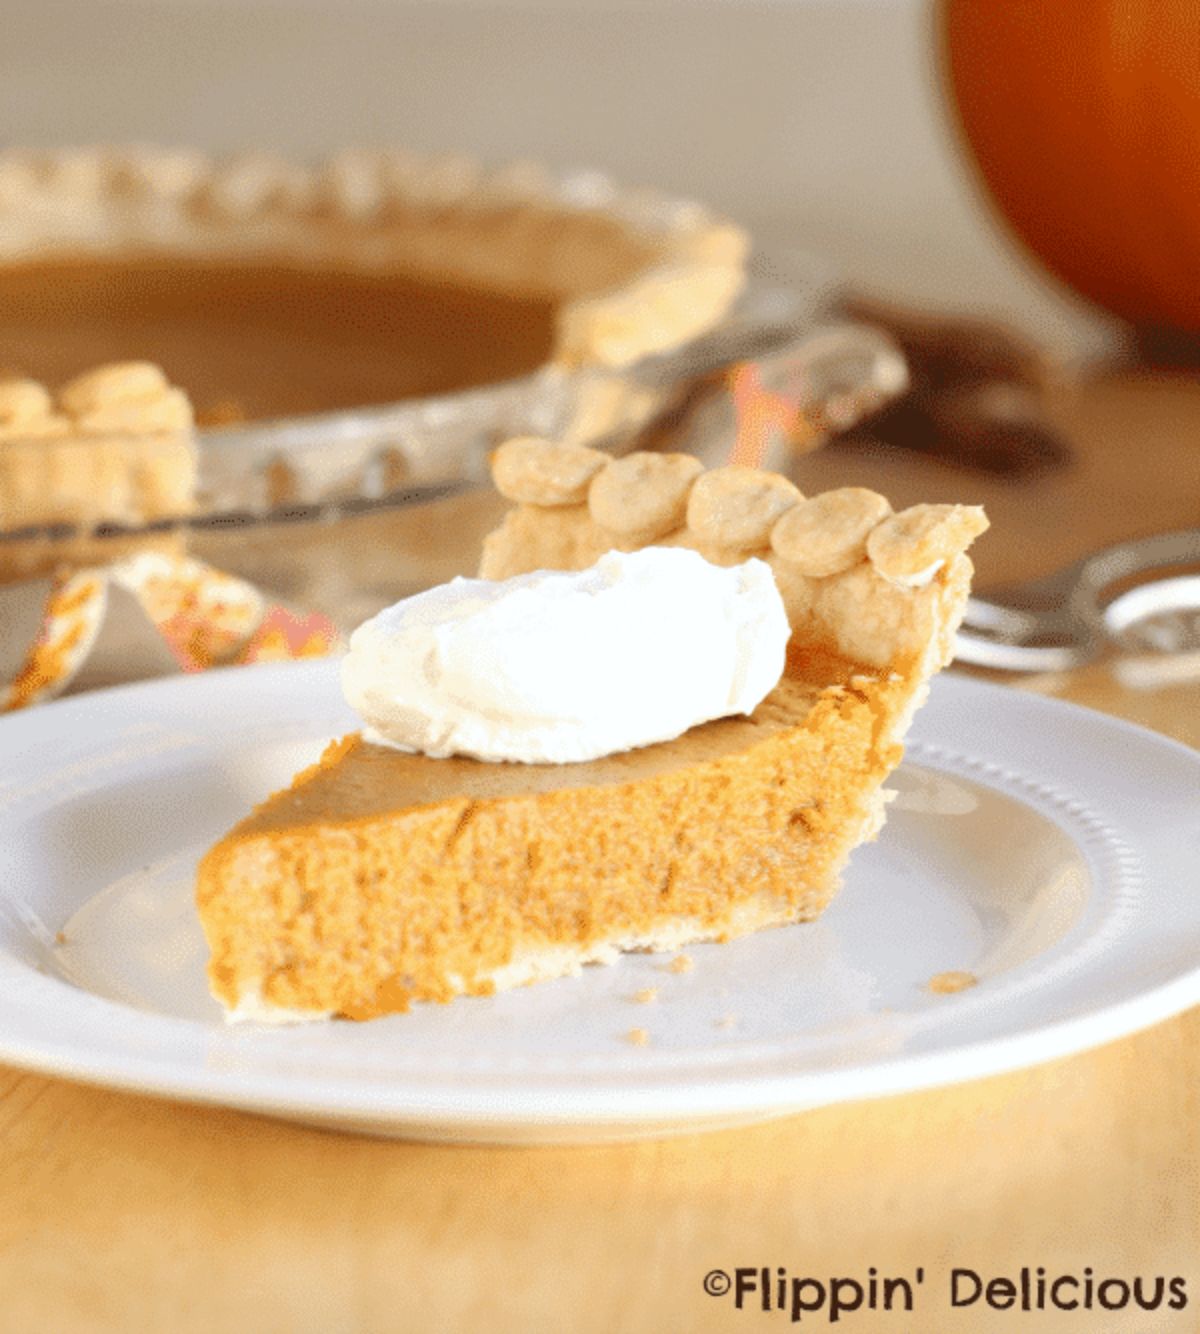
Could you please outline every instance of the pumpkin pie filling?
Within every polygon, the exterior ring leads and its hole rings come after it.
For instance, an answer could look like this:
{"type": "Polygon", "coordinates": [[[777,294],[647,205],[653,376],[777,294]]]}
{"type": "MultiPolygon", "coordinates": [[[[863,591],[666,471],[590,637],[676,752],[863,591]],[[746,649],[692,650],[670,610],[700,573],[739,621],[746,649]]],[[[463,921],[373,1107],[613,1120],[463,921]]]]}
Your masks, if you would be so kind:
{"type": "Polygon", "coordinates": [[[409,755],[350,736],[330,746],[320,762],[236,829],[201,867],[197,900],[213,956],[210,978],[217,997],[236,1009],[255,978],[255,999],[294,1012],[332,1012],[360,1020],[407,1008],[410,1002],[481,993],[611,958],[621,949],[668,949],[695,939],[725,939],[768,924],[812,919],[825,907],[845,856],[845,831],[865,838],[879,820],[878,784],[899,758],[897,747],[875,744],[880,704],[903,696],[903,682],[829,688],[806,679],[799,661],[752,717],[707,723],[670,742],[576,765],[520,765],[409,755]]]}
{"type": "Polygon", "coordinates": [[[356,272],[334,267],[301,267],[266,255],[255,263],[129,253],[119,258],[76,255],[0,267],[0,365],[24,369],[59,384],[86,365],[154,358],[174,382],[188,385],[200,425],[217,425],[348,408],[453,392],[527,375],[551,359],[559,301],[552,292],[488,289],[401,272],[356,272]]]}

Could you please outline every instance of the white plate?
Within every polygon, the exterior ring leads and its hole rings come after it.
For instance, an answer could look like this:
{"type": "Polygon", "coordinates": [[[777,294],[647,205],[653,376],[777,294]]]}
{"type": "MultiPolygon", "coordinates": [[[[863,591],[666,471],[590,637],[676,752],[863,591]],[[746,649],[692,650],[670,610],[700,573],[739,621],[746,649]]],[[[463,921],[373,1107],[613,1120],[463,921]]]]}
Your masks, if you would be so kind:
{"type": "Polygon", "coordinates": [[[341,702],[331,662],[240,669],[93,694],[0,719],[0,1059],[76,1079],[324,1124],[421,1138],[511,1141],[587,1140],[733,1124],[832,1102],[941,1084],[1034,1063],[1113,1039],[1200,1000],[1200,755],[1135,727],[1023,693],[949,677],[938,681],[894,785],[901,793],[879,842],[856,853],[843,892],[821,921],[691,950],[693,971],[673,974],[661,956],[632,956],[574,978],[374,1021],[271,1029],[227,1028],[203,984],[204,949],[189,898],[198,853],[354,720],[341,702]],[[933,995],[928,979],[946,969],[975,972],[980,985],[955,995],[933,995]],[[655,1003],[633,1001],[643,987],[658,987],[655,1003]],[[632,1028],[648,1030],[648,1046],[630,1044],[632,1028]]]}

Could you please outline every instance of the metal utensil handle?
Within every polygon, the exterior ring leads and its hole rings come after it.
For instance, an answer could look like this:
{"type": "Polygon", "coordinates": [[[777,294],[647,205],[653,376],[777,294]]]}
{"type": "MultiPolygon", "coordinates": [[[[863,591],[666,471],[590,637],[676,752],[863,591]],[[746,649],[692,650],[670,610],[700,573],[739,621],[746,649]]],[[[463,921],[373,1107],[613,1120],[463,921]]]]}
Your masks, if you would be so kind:
{"type": "MultiPolygon", "coordinates": [[[[1122,542],[1105,547],[1055,574],[1025,586],[1029,589],[1061,589],[1059,604],[1047,610],[1031,610],[984,598],[971,598],[956,652],[961,661],[1003,670],[1036,672],[1066,670],[1086,663],[1129,628],[1132,606],[1140,617],[1153,614],[1157,604],[1152,592],[1155,584],[1139,584],[1135,601],[1129,592],[1105,605],[1103,594],[1117,582],[1190,564],[1200,565],[1200,529],[1185,529],[1122,542]]],[[[1200,581],[1175,578],[1168,580],[1170,596],[1163,603],[1164,609],[1179,610],[1181,605],[1192,607],[1191,595],[1200,589],[1200,581]]],[[[1199,595],[1193,605],[1200,611],[1199,595]]]]}

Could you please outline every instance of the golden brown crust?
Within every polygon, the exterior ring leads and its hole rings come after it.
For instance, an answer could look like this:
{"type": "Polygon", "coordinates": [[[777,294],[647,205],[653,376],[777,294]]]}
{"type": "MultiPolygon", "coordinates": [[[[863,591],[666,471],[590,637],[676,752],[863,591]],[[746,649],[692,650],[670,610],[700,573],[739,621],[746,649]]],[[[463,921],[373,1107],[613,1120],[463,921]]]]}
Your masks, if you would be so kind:
{"type": "Polygon", "coordinates": [[[769,545],[773,528],[786,512],[803,498],[797,488],[783,476],[736,464],[711,469],[696,479],[689,496],[686,514],[687,526],[699,542],[710,547],[750,551],[762,550],[769,545]]]}
{"type": "Polygon", "coordinates": [[[967,548],[989,525],[980,506],[919,504],[890,517],[871,531],[866,542],[867,555],[875,569],[887,579],[903,585],[925,576],[927,571],[952,559],[967,548]]]}
{"type": "MultiPolygon", "coordinates": [[[[186,513],[192,507],[195,470],[191,409],[185,394],[169,385],[160,369],[148,363],[123,363],[98,367],[72,381],[55,396],[36,382],[19,379],[0,380],[0,531],[68,524],[79,532],[62,542],[43,538],[0,542],[0,580],[23,577],[48,569],[128,553],[131,548],[101,547],[89,532],[103,523],[136,525],[186,513]]],[[[162,534],[134,540],[155,546],[164,543],[162,534]]]]}
{"type": "Polygon", "coordinates": [[[37,381],[26,378],[0,379],[0,438],[26,433],[36,435],[53,434],[68,427],[65,419],[54,415],[52,398],[47,388],[37,381]]]}
{"type": "Polygon", "coordinates": [[[581,504],[586,498],[590,481],[607,461],[607,455],[581,445],[557,444],[535,437],[518,437],[501,444],[490,460],[494,484],[502,496],[515,502],[554,507],[581,504]]]}
{"type": "Polygon", "coordinates": [[[858,563],[865,557],[867,537],[891,512],[890,504],[879,494],[864,488],[842,488],[817,495],[793,507],[771,531],[770,541],[773,551],[805,577],[818,578],[840,573],[858,563]]]}
{"type": "Polygon", "coordinates": [[[645,544],[684,526],[691,487],[704,469],[699,460],[687,454],[635,452],[623,458],[610,461],[593,479],[586,497],[589,512],[597,524],[621,543],[645,544]]]}

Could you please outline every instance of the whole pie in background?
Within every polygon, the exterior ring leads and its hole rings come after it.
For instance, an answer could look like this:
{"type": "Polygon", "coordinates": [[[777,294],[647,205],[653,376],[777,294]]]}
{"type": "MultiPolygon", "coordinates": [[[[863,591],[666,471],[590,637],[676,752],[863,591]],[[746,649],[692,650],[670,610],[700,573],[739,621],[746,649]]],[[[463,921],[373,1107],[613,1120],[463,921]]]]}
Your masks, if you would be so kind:
{"type": "Polygon", "coordinates": [[[153,360],[171,380],[188,385],[200,425],[214,426],[444,394],[520,377],[547,365],[618,367],[685,342],[720,321],[742,286],[746,239],[741,230],[699,208],[647,192],[620,191],[594,173],[559,179],[528,163],[489,172],[463,158],[421,159],[401,152],[351,152],[312,168],[258,155],[219,161],[191,151],[88,148],[0,154],[0,371],[60,385],[97,363],[153,360]]]}

